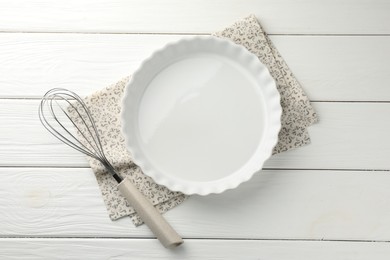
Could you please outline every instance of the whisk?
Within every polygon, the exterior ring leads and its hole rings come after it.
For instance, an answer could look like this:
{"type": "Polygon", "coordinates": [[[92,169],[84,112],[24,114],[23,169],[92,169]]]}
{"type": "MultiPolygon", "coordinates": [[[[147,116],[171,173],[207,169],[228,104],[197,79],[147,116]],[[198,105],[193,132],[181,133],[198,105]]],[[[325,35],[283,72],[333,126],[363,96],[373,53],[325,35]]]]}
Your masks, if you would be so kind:
{"type": "Polygon", "coordinates": [[[83,100],[75,93],[67,89],[55,88],[48,91],[43,97],[39,106],[39,118],[44,127],[54,136],[64,143],[78,151],[97,160],[102,164],[118,183],[118,188],[121,193],[135,210],[144,222],[151,230],[165,247],[172,248],[184,243],[182,239],[177,233],[155,208],[148,199],[143,196],[128,178],[122,178],[105,156],[97,128],[90,112],[83,100]],[[66,125],[70,123],[79,134],[78,139],[66,125]],[[70,111],[77,116],[72,119],[70,115],[70,111]],[[83,143],[79,137],[85,141],[83,143]]]}

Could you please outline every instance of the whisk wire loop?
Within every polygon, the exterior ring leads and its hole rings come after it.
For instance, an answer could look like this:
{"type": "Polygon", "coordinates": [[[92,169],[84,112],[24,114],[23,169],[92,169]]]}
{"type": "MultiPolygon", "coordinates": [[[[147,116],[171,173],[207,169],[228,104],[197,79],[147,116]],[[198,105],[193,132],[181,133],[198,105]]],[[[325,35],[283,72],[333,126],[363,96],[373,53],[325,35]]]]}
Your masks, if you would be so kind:
{"type": "Polygon", "coordinates": [[[119,183],[117,187],[121,193],[133,207],[142,219],[165,247],[175,247],[183,243],[183,239],[177,233],[161,215],[153,205],[137,188],[127,177],[123,179],[116,171],[105,155],[99,133],[90,111],[83,100],[75,93],[66,89],[54,88],[46,93],[42,99],[39,106],[39,118],[43,126],[54,136],[65,144],[86,155],[99,161],[114,178],[119,183]],[[79,134],[78,138],[67,128],[66,123],[61,122],[62,119],[67,119],[75,128],[79,134]]]}
{"type": "Polygon", "coordinates": [[[105,155],[96,125],[93,119],[90,111],[85,103],[80,96],[70,90],[59,88],[55,88],[48,91],[43,97],[40,103],[39,110],[39,118],[43,126],[54,136],[58,139],[72,148],[99,161],[113,176],[118,183],[122,181],[122,179],[118,174],[105,155]],[[80,135],[78,136],[84,141],[84,143],[68,130],[64,123],[61,122],[58,113],[62,113],[75,128],[80,135]],[[69,111],[75,112],[78,119],[78,122],[72,119],[69,111]],[[67,104],[67,108],[63,108],[65,106],[59,103],[64,102],[67,104]],[[47,119],[49,115],[52,120],[47,119]],[[74,103],[70,101],[74,99],[74,103]]]}

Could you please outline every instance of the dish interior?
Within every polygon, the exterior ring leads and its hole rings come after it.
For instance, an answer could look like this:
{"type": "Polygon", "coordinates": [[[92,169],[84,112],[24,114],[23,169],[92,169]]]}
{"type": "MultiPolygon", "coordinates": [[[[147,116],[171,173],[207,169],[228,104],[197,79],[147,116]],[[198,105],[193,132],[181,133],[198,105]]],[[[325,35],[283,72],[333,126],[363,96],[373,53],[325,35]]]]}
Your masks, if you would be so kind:
{"type": "Polygon", "coordinates": [[[191,181],[206,182],[223,178],[233,174],[245,166],[259,147],[263,135],[266,114],[263,102],[263,97],[255,78],[244,67],[228,57],[208,52],[199,52],[185,55],[172,61],[168,59],[166,64],[157,67],[164,69],[153,72],[154,76],[148,84],[139,102],[138,119],[138,131],[140,146],[144,154],[157,170],[178,179],[191,181]]]}

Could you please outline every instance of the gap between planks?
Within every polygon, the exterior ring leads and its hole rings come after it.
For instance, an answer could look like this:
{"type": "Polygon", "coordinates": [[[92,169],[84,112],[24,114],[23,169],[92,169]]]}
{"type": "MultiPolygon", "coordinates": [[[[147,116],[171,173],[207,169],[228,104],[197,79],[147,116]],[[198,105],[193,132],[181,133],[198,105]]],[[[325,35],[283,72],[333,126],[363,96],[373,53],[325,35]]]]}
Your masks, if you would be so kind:
{"type": "MultiPolygon", "coordinates": [[[[187,36],[206,36],[211,34],[211,32],[109,32],[77,31],[11,31],[1,30],[0,34],[84,34],[88,35],[88,34],[111,35],[174,35],[178,36],[182,35],[187,36]]],[[[374,34],[350,33],[352,34],[344,33],[338,33],[340,34],[334,33],[267,33],[267,35],[272,36],[303,36],[301,37],[310,36],[323,36],[325,37],[330,36],[339,37],[348,36],[346,37],[355,36],[361,36],[368,37],[375,36],[373,37],[382,36],[390,36],[390,34],[385,33],[381,34],[374,34]]]]}
{"type": "MultiPolygon", "coordinates": [[[[224,237],[183,237],[184,240],[199,240],[222,241],[255,241],[262,242],[260,241],[271,242],[326,242],[359,243],[390,243],[390,240],[370,240],[354,239],[350,240],[346,239],[319,239],[281,238],[246,238],[224,237]]],[[[111,237],[77,237],[65,236],[61,237],[51,236],[0,236],[0,240],[10,239],[14,240],[29,239],[33,240],[36,239],[45,239],[68,240],[81,240],[79,239],[94,240],[118,239],[125,240],[156,240],[156,237],[123,237],[119,236],[111,237]]]]}
{"type": "MultiPolygon", "coordinates": [[[[262,168],[261,171],[327,171],[348,172],[386,172],[390,171],[390,169],[358,169],[360,168],[353,169],[331,168],[262,168]]],[[[19,166],[11,165],[0,165],[0,170],[1,168],[16,169],[41,169],[39,168],[46,169],[90,169],[90,166],[61,166],[51,165],[53,166],[47,165],[23,165],[19,166]]]]}
{"type": "MultiPolygon", "coordinates": [[[[385,103],[390,103],[390,100],[387,101],[383,100],[338,100],[310,100],[311,103],[364,103],[382,103],[387,104],[385,103]]],[[[40,100],[43,98],[41,97],[31,96],[21,97],[13,96],[9,96],[1,97],[0,95],[0,100],[14,100],[18,101],[31,100],[40,100]]],[[[72,100],[74,99],[69,99],[72,100]]]]}
{"type": "MultiPolygon", "coordinates": [[[[362,243],[390,243],[390,240],[373,240],[351,239],[306,239],[274,238],[252,238],[218,237],[183,237],[184,240],[200,240],[223,241],[268,241],[279,242],[277,241],[286,242],[339,242],[362,243]]],[[[117,240],[156,240],[156,237],[113,237],[96,237],[98,236],[90,237],[84,236],[76,237],[68,236],[31,236],[0,236],[0,240],[11,239],[17,240],[24,239],[46,239],[69,240],[78,240],[80,239],[95,240],[93,239],[100,240],[112,239],[117,240]]]]}

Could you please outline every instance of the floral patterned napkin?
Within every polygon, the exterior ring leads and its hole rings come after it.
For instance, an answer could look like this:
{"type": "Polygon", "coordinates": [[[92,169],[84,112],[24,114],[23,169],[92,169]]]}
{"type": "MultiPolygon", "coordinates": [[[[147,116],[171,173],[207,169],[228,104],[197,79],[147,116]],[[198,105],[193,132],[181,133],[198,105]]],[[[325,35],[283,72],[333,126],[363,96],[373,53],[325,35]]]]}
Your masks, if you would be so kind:
{"type": "MultiPolygon", "coordinates": [[[[281,95],[281,105],[283,109],[282,124],[278,143],[274,149],[274,154],[289,150],[310,143],[310,138],[307,131],[307,127],[318,121],[318,117],[311,105],[307,96],[281,56],[261,27],[255,16],[252,15],[237,22],[222,31],[212,34],[215,36],[228,39],[242,45],[257,56],[269,69],[276,82],[277,87],[281,95]]],[[[150,178],[142,173],[141,169],[132,162],[132,158],[126,149],[124,139],[121,133],[120,118],[121,100],[124,89],[130,77],[126,77],[118,82],[86,98],[85,101],[91,112],[98,129],[106,156],[122,177],[129,177],[137,187],[156,207],[162,214],[185,200],[186,196],[178,192],[172,192],[165,187],[158,185],[150,178]]],[[[95,174],[110,217],[112,221],[125,216],[129,216],[136,226],[141,225],[142,221],[116,188],[117,184],[101,164],[92,158],[88,158],[91,167],[95,174]]],[[[74,113],[70,117],[77,117],[74,113]]]]}
{"type": "Polygon", "coordinates": [[[279,136],[278,143],[274,149],[273,154],[278,153],[302,146],[311,142],[307,131],[307,127],[318,121],[318,116],[311,105],[309,100],[301,86],[288,67],[284,60],[267,35],[254,15],[251,15],[236,23],[220,32],[214,33],[215,36],[228,39],[247,48],[251,52],[255,54],[263,64],[267,66],[270,72],[271,76],[275,79],[277,88],[281,96],[281,105],[283,110],[282,119],[282,127],[279,136]]]}

